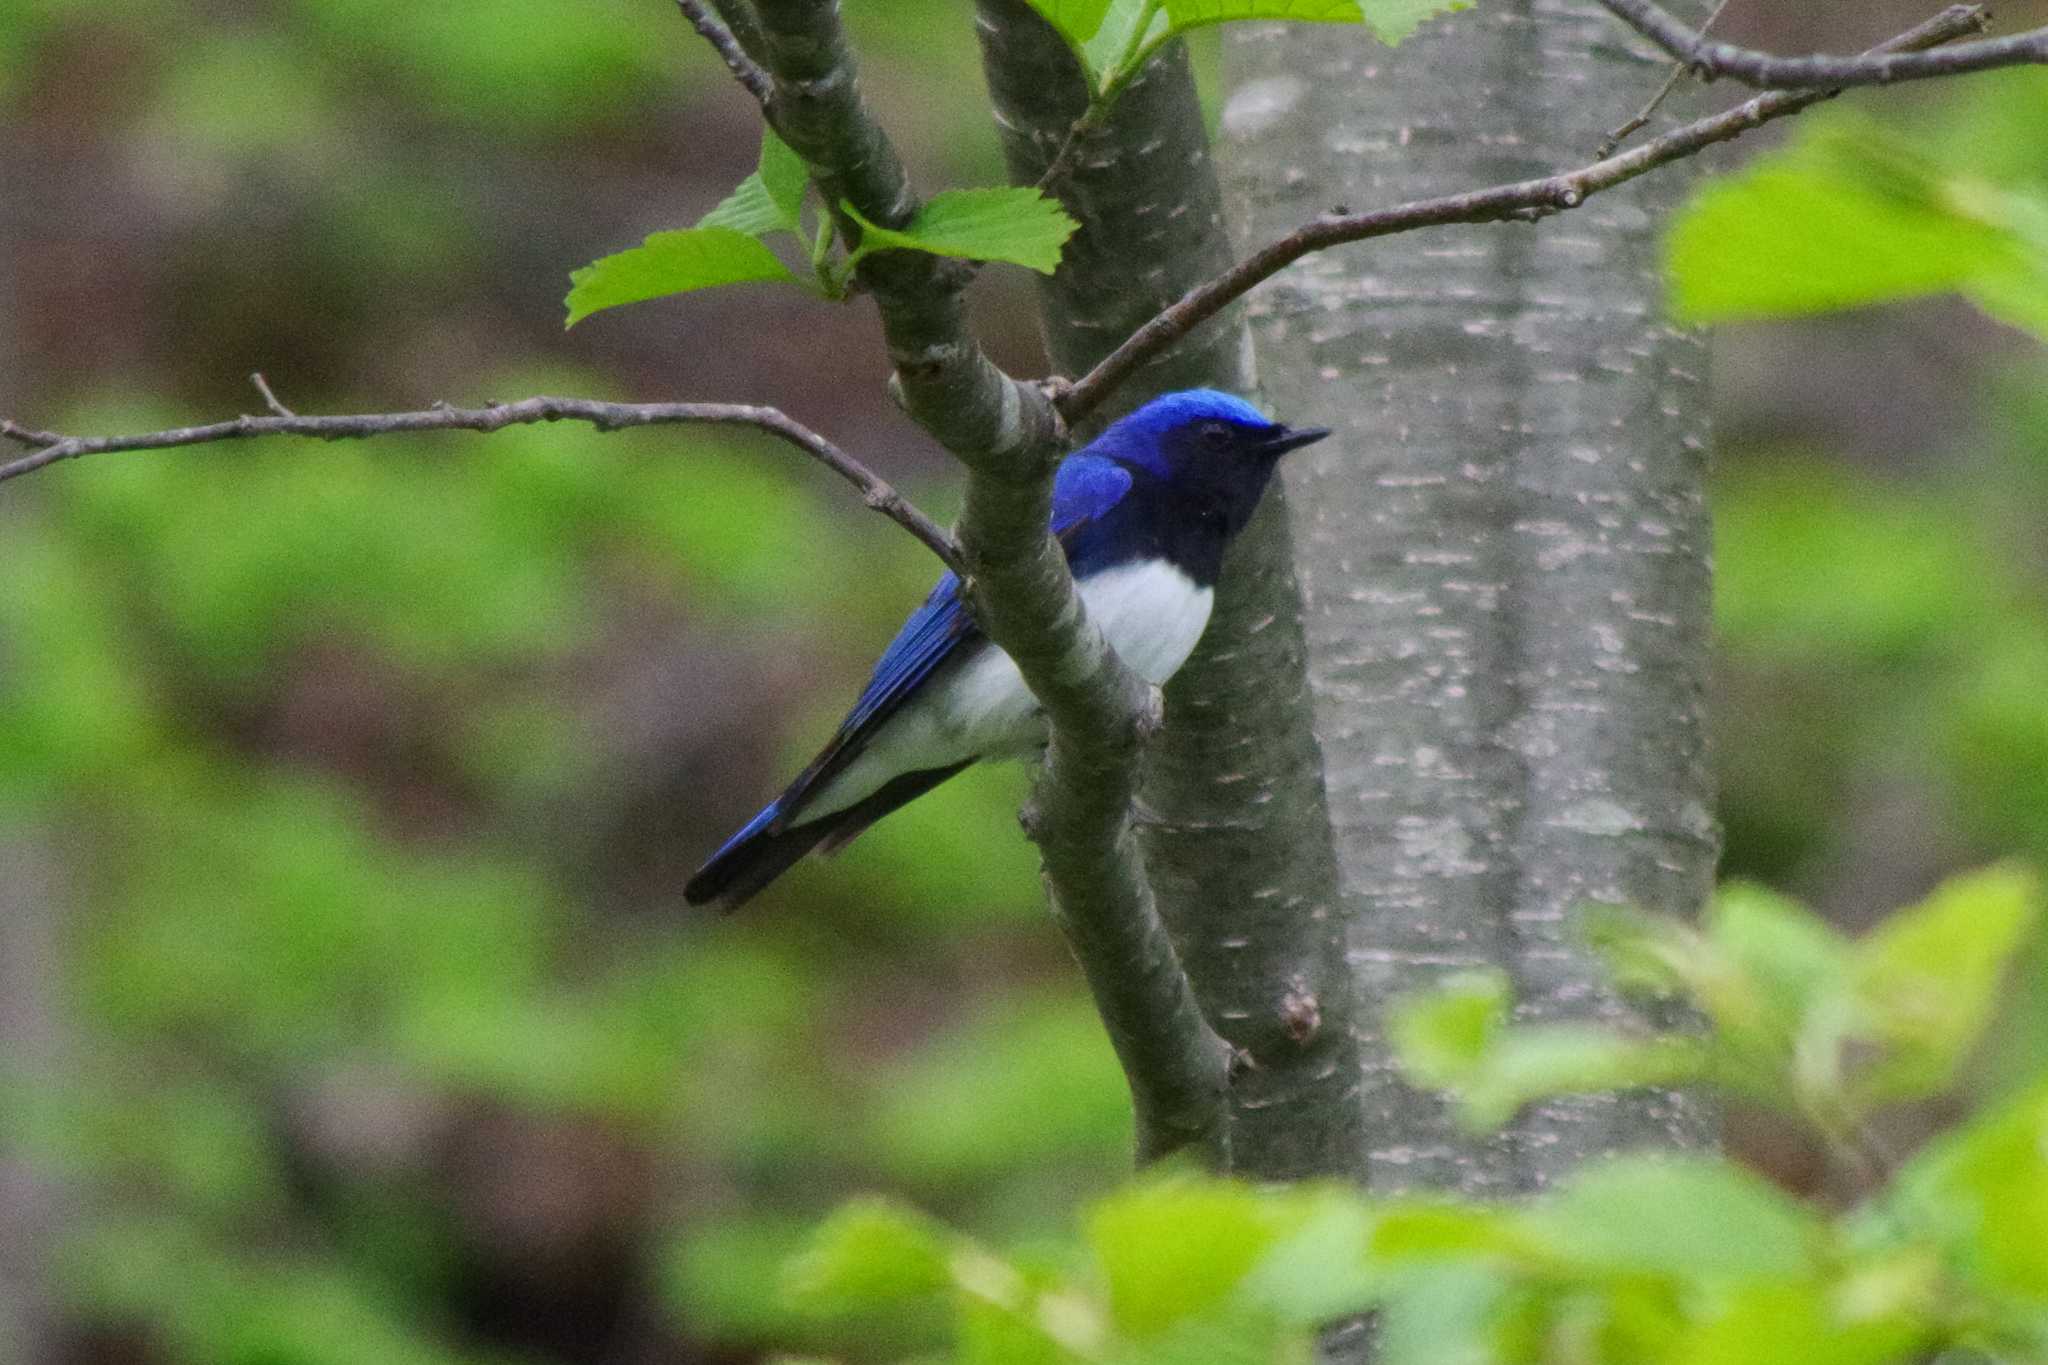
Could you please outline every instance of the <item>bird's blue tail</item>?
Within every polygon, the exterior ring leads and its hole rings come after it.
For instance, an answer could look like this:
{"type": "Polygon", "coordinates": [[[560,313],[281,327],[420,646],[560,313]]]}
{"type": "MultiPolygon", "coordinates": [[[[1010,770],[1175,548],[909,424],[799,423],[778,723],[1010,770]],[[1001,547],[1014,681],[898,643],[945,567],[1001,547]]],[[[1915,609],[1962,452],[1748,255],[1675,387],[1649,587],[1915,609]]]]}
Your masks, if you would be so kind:
{"type": "Polygon", "coordinates": [[[789,792],[762,810],[713,854],[684,887],[684,900],[693,905],[714,904],[725,911],[736,910],[816,847],[830,853],[844,846],[878,820],[965,769],[973,759],[955,765],[901,774],[853,806],[809,821],[776,828],[789,792]]]}

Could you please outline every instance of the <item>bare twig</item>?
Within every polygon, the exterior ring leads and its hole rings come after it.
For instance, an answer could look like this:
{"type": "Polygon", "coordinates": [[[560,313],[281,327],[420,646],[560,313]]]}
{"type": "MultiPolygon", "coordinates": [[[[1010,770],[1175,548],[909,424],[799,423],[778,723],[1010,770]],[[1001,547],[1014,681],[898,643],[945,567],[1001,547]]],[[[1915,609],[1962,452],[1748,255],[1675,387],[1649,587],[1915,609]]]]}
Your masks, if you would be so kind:
{"type": "MultiPolygon", "coordinates": [[[[1595,151],[1595,159],[1603,159],[1609,156],[1629,137],[1647,125],[1658,109],[1691,69],[1683,62],[1674,64],[1661,86],[1645,105],[1629,120],[1612,131],[1595,151]]],[[[1718,0],[1714,8],[1700,26],[1699,32],[1704,35],[1721,16],[1729,0],[1718,0]]]]}
{"type": "MultiPolygon", "coordinates": [[[[1785,57],[1710,41],[1650,0],[1600,0],[1604,8],[1705,78],[1725,75],[1755,87],[1790,89],[1842,88],[1957,75],[2006,66],[2048,63],[2048,27],[2002,38],[1955,44],[1938,51],[1909,51],[1892,48],[1856,56],[1816,55],[1785,57]]],[[[1975,13],[1973,28],[1980,32],[1986,24],[1981,9],[1957,5],[1940,18],[1961,11],[1975,13]]]]}
{"type": "Polygon", "coordinates": [[[254,379],[277,415],[266,417],[243,416],[222,422],[120,436],[75,437],[24,427],[10,420],[0,420],[0,436],[27,447],[30,453],[0,466],[0,483],[62,461],[94,454],[175,447],[276,435],[339,439],[365,438],[396,433],[445,430],[496,431],[507,426],[566,420],[585,422],[602,431],[671,424],[737,425],[757,428],[796,446],[857,488],[866,504],[906,529],[956,572],[962,571],[959,551],[949,534],[858,460],[821,435],[774,408],[716,403],[625,403],[543,396],[467,410],[443,405],[420,411],[349,415],[303,416],[280,409],[259,374],[254,379]]]}
{"type": "Polygon", "coordinates": [[[1082,141],[1099,122],[1100,112],[1097,106],[1091,103],[1090,108],[1072,123],[1055,155],[1033,186],[1042,193],[1055,194],[1059,182],[1068,174],[1077,158],[1082,141]]]}
{"type": "Polygon", "coordinates": [[[287,418],[296,418],[297,414],[283,404],[276,396],[264,375],[260,371],[250,374],[250,380],[264,400],[267,409],[275,416],[287,418]]]}
{"type": "Polygon", "coordinates": [[[772,79],[748,54],[739,38],[699,0],[677,0],[678,7],[700,35],[708,42],[741,85],[765,108],[771,100],[773,89],[772,79]]]}
{"type": "MultiPolygon", "coordinates": [[[[1589,197],[1834,96],[1834,90],[1769,91],[1723,112],[1690,123],[1630,150],[1569,172],[1356,214],[1326,215],[1263,247],[1226,272],[1192,290],[1146,323],[1082,378],[1057,390],[1055,401],[1063,417],[1071,424],[1093,409],[1138,368],[1257,285],[1307,254],[1334,246],[1436,226],[1534,220],[1579,207],[1589,197]]],[[[1886,52],[1919,50],[1981,30],[1985,15],[1980,7],[1957,5],[1882,45],[1886,52]]]]}

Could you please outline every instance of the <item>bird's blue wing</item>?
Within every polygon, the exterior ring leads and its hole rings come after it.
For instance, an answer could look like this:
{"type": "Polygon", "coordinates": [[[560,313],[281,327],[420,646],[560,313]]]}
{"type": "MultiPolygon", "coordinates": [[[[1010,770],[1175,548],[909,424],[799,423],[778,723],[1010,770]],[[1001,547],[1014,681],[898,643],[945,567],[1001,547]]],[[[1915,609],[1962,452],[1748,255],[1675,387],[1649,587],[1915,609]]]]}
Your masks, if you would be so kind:
{"type": "Polygon", "coordinates": [[[1050,530],[1065,541],[1072,531],[1101,516],[1117,504],[1132,487],[1133,477],[1129,469],[1116,461],[1083,453],[1068,457],[1055,472],[1050,530]]]}
{"type": "Polygon", "coordinates": [[[957,576],[948,571],[920,607],[908,619],[882,655],[862,693],[826,746],[775,802],[768,827],[777,831],[800,819],[807,795],[831,780],[862,751],[866,739],[911,697],[922,682],[960,647],[979,638],[979,632],[967,610],[957,576]]]}
{"type": "MultiPolygon", "coordinates": [[[[865,688],[829,743],[779,798],[768,826],[778,830],[800,820],[806,796],[833,778],[860,753],[866,739],[891,717],[944,661],[982,638],[967,608],[957,576],[948,571],[884,651],[865,688]]],[[[1080,454],[1064,461],[1055,475],[1050,529],[1065,542],[1121,499],[1133,480],[1128,470],[1111,460],[1080,454]]]]}

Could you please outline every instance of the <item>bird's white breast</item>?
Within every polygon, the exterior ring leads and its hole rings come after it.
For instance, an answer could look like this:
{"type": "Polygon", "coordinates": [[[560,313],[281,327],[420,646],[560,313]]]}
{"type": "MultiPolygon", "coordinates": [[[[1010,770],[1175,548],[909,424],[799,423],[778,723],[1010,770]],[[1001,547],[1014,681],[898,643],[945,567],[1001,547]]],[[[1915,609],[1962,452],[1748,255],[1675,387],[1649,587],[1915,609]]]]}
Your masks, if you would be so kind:
{"type": "MultiPolygon", "coordinates": [[[[1011,657],[991,645],[942,683],[903,705],[870,740],[862,754],[804,805],[804,819],[850,807],[902,773],[953,765],[971,758],[1020,757],[1044,742],[1043,720],[1011,657]]],[[[1156,685],[1165,683],[1185,662],[1205,628],[1213,606],[1213,589],[1198,585],[1172,565],[1162,560],[1128,564],[1090,576],[1078,585],[1086,611],[1124,662],[1137,674],[1156,685]]]]}

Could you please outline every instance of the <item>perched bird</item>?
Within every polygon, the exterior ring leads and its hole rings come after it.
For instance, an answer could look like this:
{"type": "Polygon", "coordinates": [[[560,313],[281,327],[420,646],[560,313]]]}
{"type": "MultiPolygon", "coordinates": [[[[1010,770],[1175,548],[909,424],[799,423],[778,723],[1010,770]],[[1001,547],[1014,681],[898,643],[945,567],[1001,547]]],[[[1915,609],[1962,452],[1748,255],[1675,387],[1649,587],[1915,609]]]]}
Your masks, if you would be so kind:
{"type": "MultiPolygon", "coordinates": [[[[1165,683],[1185,662],[1208,622],[1225,547],[1250,519],[1282,454],[1324,438],[1326,428],[1291,428],[1267,419],[1246,401],[1211,389],[1163,395],[1117,422],[1059,466],[1054,482],[1051,529],[1062,545],[1088,614],[1127,666],[1155,685],[1165,683]]],[[[835,851],[878,820],[981,759],[1023,757],[1045,743],[1044,720],[1010,656],[985,638],[974,622],[955,574],[947,573],[886,649],[863,693],[826,746],[788,788],[718,849],[684,887],[688,902],[738,907],[815,847],[835,851]]]]}

